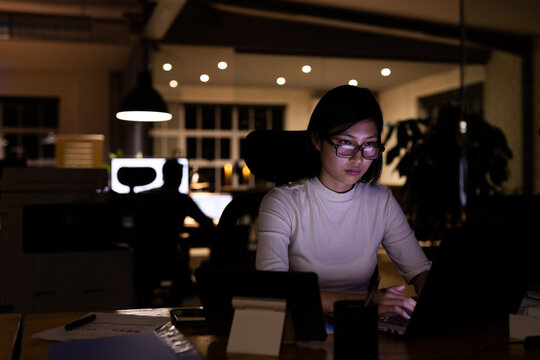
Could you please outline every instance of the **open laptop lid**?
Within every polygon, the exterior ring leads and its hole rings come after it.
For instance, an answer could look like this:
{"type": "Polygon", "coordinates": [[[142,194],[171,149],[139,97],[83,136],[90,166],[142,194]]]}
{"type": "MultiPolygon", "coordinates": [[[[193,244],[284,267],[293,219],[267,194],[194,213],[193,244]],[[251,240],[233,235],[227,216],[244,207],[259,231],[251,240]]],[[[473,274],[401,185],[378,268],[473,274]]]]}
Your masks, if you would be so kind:
{"type": "Polygon", "coordinates": [[[472,227],[468,227],[453,232],[443,240],[433,260],[433,265],[407,329],[406,335],[421,335],[501,321],[508,318],[508,314],[516,312],[527,288],[527,256],[528,240],[511,229],[503,228],[480,229],[472,227]]]}
{"type": "Polygon", "coordinates": [[[230,329],[234,312],[232,305],[232,296],[243,296],[265,298],[284,298],[287,302],[287,308],[290,312],[296,340],[305,341],[314,340],[323,341],[326,337],[326,332],[317,276],[315,273],[297,272],[251,271],[229,271],[198,268],[195,272],[196,281],[200,299],[204,309],[208,327],[219,334],[227,335],[230,329]]]}

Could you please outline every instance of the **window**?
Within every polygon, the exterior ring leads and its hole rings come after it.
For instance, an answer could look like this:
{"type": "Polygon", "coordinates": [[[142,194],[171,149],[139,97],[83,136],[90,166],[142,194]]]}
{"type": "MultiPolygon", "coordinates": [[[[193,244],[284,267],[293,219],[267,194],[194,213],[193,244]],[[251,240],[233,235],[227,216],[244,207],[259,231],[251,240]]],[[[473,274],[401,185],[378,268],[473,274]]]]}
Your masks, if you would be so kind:
{"type": "Polygon", "coordinates": [[[169,105],[169,109],[173,114],[173,121],[155,124],[150,133],[153,138],[154,148],[154,156],[168,157],[173,156],[185,156],[189,158],[190,166],[190,176],[197,174],[198,183],[209,183],[200,190],[215,192],[225,191],[235,188],[247,188],[253,185],[254,180],[242,173],[242,169],[245,164],[241,155],[242,142],[249,132],[255,129],[283,129],[285,106],[279,105],[241,105],[219,104],[198,104],[194,103],[186,104],[173,103],[169,105]],[[176,146],[171,146],[172,141],[176,146]]]}
{"type": "Polygon", "coordinates": [[[26,159],[29,164],[42,165],[49,165],[54,164],[54,135],[57,131],[58,127],[59,109],[59,98],[51,98],[11,97],[0,97],[0,133],[2,140],[0,151],[0,158],[9,158],[26,159]]]}

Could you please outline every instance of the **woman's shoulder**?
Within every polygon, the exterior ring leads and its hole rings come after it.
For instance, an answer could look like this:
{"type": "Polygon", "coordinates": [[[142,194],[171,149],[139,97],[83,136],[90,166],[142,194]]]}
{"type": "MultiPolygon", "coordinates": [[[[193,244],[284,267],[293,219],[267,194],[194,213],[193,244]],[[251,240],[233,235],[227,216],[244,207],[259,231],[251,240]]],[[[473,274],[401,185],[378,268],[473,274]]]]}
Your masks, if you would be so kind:
{"type": "Polygon", "coordinates": [[[307,190],[307,183],[310,179],[301,179],[290,183],[275,187],[269,190],[266,196],[279,197],[295,197],[302,194],[305,194],[307,190]]]}
{"type": "Polygon", "coordinates": [[[356,187],[356,191],[362,193],[362,196],[387,197],[392,195],[390,188],[384,185],[376,183],[358,183],[356,187]]]}
{"type": "Polygon", "coordinates": [[[269,190],[262,201],[266,202],[271,201],[275,202],[276,201],[284,203],[297,203],[305,198],[308,191],[307,189],[308,185],[307,182],[310,179],[303,179],[283,185],[275,187],[269,190]]]}

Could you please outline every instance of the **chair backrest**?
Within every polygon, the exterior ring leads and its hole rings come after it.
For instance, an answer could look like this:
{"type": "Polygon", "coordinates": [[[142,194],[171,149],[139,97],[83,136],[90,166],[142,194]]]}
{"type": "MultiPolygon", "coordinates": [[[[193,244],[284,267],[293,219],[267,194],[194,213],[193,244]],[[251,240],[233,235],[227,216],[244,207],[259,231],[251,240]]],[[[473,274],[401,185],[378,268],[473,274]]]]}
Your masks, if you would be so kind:
{"type": "Polygon", "coordinates": [[[280,185],[300,179],[306,176],[307,172],[307,166],[306,155],[308,150],[307,131],[267,130],[255,130],[248,134],[244,143],[245,150],[244,159],[249,169],[255,176],[272,182],[276,185],[280,185]]]}
{"type": "Polygon", "coordinates": [[[140,186],[152,183],[157,176],[156,172],[153,168],[147,167],[121,167],[118,171],[118,180],[123,184],[130,188],[130,193],[134,193],[133,192],[135,186],[140,186]]]}

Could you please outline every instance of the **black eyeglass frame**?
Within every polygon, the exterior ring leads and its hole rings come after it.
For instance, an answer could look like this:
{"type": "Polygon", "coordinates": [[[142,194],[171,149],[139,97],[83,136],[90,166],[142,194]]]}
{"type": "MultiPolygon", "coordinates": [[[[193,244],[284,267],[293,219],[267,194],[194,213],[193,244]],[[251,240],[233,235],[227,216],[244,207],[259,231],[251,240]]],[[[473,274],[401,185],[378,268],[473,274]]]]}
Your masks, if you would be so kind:
{"type": "Polygon", "coordinates": [[[362,155],[363,158],[367,160],[375,160],[379,158],[385,150],[385,148],[382,144],[378,143],[377,144],[376,146],[372,146],[370,147],[375,147],[379,149],[379,153],[378,153],[377,157],[371,158],[367,158],[364,153],[364,151],[365,147],[357,146],[356,145],[354,153],[350,156],[340,156],[338,153],[338,148],[344,145],[338,145],[332,142],[329,138],[325,138],[325,139],[335,150],[336,156],[340,158],[344,158],[349,159],[354,158],[358,152],[359,151],[361,151],[362,155]]]}

